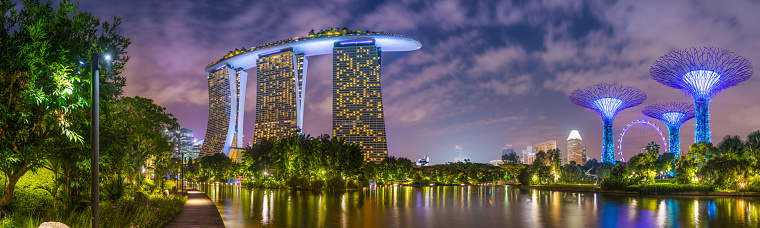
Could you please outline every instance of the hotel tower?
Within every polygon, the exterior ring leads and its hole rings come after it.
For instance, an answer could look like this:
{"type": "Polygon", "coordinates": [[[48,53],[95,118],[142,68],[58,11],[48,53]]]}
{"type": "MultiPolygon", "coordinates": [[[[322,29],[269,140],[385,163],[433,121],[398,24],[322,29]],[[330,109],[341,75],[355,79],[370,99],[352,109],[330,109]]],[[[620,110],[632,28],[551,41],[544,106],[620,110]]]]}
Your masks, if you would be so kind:
{"type": "Polygon", "coordinates": [[[413,51],[421,47],[419,41],[404,36],[381,32],[371,32],[353,31],[344,29],[333,29],[304,37],[297,37],[265,44],[252,48],[232,51],[219,60],[208,65],[205,70],[208,76],[209,90],[209,118],[205,142],[200,156],[207,156],[216,153],[228,154],[243,145],[243,134],[242,136],[245,89],[247,78],[246,70],[256,67],[256,111],[253,142],[259,143],[268,138],[281,138],[291,134],[297,134],[303,126],[304,103],[308,63],[306,56],[333,54],[332,136],[357,145],[363,150],[365,162],[379,162],[388,155],[380,80],[381,52],[413,51]]]}

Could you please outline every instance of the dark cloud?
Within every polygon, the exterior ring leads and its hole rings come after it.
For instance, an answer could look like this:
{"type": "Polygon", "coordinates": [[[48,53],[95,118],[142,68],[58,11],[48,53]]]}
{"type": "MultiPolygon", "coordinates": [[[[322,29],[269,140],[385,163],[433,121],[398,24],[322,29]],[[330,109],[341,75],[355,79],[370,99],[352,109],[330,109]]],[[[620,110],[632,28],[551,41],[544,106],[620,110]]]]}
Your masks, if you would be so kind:
{"type": "MultiPolygon", "coordinates": [[[[338,27],[366,30],[378,30],[411,36],[421,41],[423,49],[405,53],[383,53],[382,81],[390,155],[414,158],[429,155],[434,163],[453,161],[453,145],[463,145],[468,157],[480,163],[499,158],[501,144],[513,144],[518,151],[537,142],[556,140],[564,152],[569,130],[579,130],[591,157],[599,157],[601,150],[601,120],[593,111],[572,105],[566,96],[575,89],[602,82],[620,83],[639,87],[650,96],[644,105],[621,112],[615,120],[616,131],[635,119],[645,118],[640,111],[648,104],[667,101],[691,101],[682,92],[660,85],[649,77],[649,66],[657,58],[672,50],[695,46],[717,46],[735,51],[756,64],[760,64],[760,31],[755,23],[760,20],[760,1],[567,1],[557,0],[535,1],[428,1],[414,0],[369,2],[343,1],[139,1],[82,1],[82,7],[108,20],[115,15],[123,18],[122,33],[134,40],[129,52],[132,58],[124,74],[128,78],[127,95],[151,97],[178,117],[181,125],[194,129],[197,139],[204,137],[208,106],[207,84],[203,67],[235,48],[249,47],[305,34],[311,29],[317,30],[338,27]]],[[[718,140],[727,134],[745,135],[760,128],[760,97],[752,90],[760,85],[756,76],[717,95],[712,105],[713,140],[718,140]]],[[[304,132],[311,134],[330,133],[331,81],[331,56],[310,57],[304,132]]],[[[247,142],[252,140],[255,90],[248,89],[245,133],[247,142]]],[[[682,143],[685,149],[693,140],[693,120],[683,126],[682,143]]],[[[250,69],[249,89],[254,87],[255,69],[250,69]]]]}

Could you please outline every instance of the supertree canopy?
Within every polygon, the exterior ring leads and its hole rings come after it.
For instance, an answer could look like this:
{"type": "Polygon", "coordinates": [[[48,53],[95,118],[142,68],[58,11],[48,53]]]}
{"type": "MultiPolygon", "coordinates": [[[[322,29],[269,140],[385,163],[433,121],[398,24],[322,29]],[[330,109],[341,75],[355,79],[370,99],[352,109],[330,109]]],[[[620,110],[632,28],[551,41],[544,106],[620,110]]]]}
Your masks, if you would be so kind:
{"type": "Polygon", "coordinates": [[[642,112],[643,114],[653,118],[661,120],[668,127],[669,135],[669,151],[674,154],[677,159],[680,155],[680,128],[684,122],[695,117],[694,105],[684,102],[667,102],[665,103],[660,103],[651,105],[644,108],[642,112]]]}
{"type": "Polygon", "coordinates": [[[640,105],[647,98],[646,94],[642,91],[634,87],[624,85],[603,83],[603,84],[592,85],[575,91],[570,94],[570,99],[574,104],[594,110],[602,116],[603,126],[603,143],[602,162],[610,163],[615,161],[614,154],[614,144],[613,123],[615,115],[624,109],[640,105]]]}
{"type": "Polygon", "coordinates": [[[750,78],[753,72],[751,63],[746,59],[731,51],[719,48],[709,47],[694,47],[670,52],[656,60],[649,71],[653,79],[667,86],[682,90],[687,94],[693,97],[696,115],[695,124],[695,142],[711,142],[709,120],[709,105],[712,96],[724,89],[734,86],[750,78]]]}

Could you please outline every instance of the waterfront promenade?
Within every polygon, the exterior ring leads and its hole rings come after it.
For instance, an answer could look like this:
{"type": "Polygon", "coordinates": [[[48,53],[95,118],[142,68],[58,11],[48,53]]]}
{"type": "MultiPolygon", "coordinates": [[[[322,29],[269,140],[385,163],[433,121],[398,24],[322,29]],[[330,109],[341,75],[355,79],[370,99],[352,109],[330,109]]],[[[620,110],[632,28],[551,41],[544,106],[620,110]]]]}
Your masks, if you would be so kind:
{"type": "Polygon", "coordinates": [[[222,218],[212,200],[206,195],[204,193],[192,188],[188,188],[188,198],[185,204],[180,211],[165,227],[168,228],[193,227],[225,227],[222,218]]]}

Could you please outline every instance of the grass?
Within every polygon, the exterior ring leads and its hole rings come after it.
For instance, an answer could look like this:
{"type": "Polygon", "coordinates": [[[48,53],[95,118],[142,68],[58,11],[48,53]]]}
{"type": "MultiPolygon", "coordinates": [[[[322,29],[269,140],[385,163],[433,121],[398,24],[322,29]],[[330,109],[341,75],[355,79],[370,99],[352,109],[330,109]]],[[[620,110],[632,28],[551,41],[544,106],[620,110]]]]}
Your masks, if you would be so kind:
{"type": "MultiPolygon", "coordinates": [[[[38,227],[41,223],[52,221],[61,222],[71,227],[91,227],[90,217],[92,212],[88,208],[67,214],[55,211],[52,198],[48,192],[41,188],[54,185],[52,172],[45,170],[39,170],[35,172],[29,172],[20,179],[16,187],[12,203],[2,209],[5,215],[0,220],[0,227],[38,227]]],[[[131,196],[124,197],[113,202],[101,198],[100,209],[100,227],[162,227],[178,213],[184,204],[186,197],[164,197],[158,191],[153,195],[148,195],[148,201],[144,203],[136,203],[131,196]]],[[[2,188],[3,179],[0,175],[0,191],[2,188]]]]}

